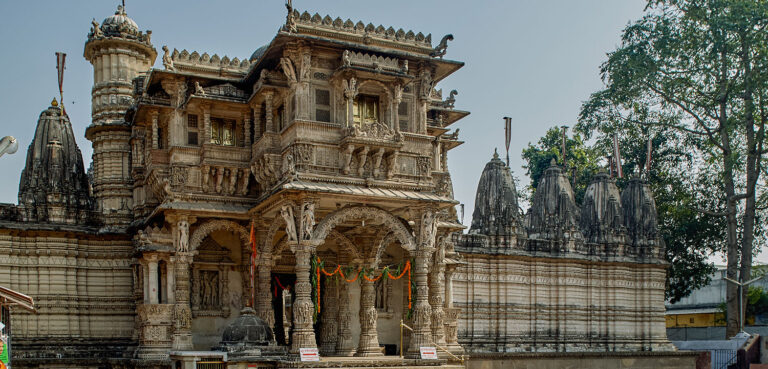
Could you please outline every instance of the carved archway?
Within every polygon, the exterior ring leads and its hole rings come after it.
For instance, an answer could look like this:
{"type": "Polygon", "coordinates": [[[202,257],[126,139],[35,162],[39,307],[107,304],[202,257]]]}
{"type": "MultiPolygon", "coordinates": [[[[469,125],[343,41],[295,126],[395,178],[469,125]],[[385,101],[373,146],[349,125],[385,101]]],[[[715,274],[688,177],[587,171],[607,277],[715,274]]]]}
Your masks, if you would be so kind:
{"type": "Polygon", "coordinates": [[[358,249],[354,245],[347,237],[340,233],[334,230],[329,233],[329,236],[334,238],[338,243],[341,248],[349,253],[353,259],[363,259],[358,249]]]}
{"type": "MultiPolygon", "coordinates": [[[[363,218],[374,218],[383,222],[383,226],[392,233],[395,239],[399,241],[402,247],[410,253],[414,252],[416,248],[416,243],[410,231],[400,219],[388,212],[379,208],[367,206],[353,206],[340,209],[324,217],[317,225],[313,233],[312,239],[316,241],[324,241],[333,229],[341,223],[351,220],[363,218]]],[[[377,245],[379,248],[388,246],[382,242],[377,245]]],[[[376,254],[380,254],[380,250],[376,250],[376,254]]]]}
{"type": "Polygon", "coordinates": [[[207,236],[214,231],[222,229],[231,231],[237,233],[242,241],[243,245],[247,245],[249,241],[249,235],[245,227],[233,221],[225,220],[212,220],[204,223],[195,230],[190,239],[190,251],[195,251],[207,236]]]}

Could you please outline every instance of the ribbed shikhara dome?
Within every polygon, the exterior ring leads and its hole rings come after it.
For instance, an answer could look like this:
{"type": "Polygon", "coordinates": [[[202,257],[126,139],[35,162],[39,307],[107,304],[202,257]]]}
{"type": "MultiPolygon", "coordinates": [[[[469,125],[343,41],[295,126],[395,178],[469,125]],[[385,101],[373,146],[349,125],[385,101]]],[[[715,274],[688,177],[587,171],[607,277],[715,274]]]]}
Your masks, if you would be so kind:
{"type": "Polygon", "coordinates": [[[546,238],[557,237],[561,232],[578,228],[580,216],[580,210],[575,201],[574,194],[570,183],[564,174],[562,168],[553,160],[550,166],[544,172],[540,180],[533,197],[531,208],[526,217],[526,227],[531,238],[546,238]]]}
{"type": "Polygon", "coordinates": [[[633,178],[628,183],[621,195],[621,203],[623,210],[623,223],[626,228],[629,241],[635,246],[643,247],[660,245],[662,241],[658,235],[657,211],[653,195],[648,185],[638,178],[633,178]]]}
{"type": "Polygon", "coordinates": [[[499,157],[495,151],[494,156],[486,165],[481,175],[477,190],[471,227],[469,233],[473,234],[496,235],[507,235],[513,233],[521,221],[516,190],[510,170],[499,157]]]}
{"type": "Polygon", "coordinates": [[[581,210],[580,226],[586,242],[603,243],[623,243],[625,240],[623,212],[621,204],[621,195],[613,179],[606,172],[602,171],[594,176],[585,192],[581,210]]]}
{"type": "Polygon", "coordinates": [[[89,195],[89,187],[83,164],[82,155],[76,143],[71,124],[67,116],[63,115],[55,99],[51,106],[40,114],[34,137],[28,148],[26,164],[21,176],[18,195],[21,219],[25,221],[76,224],[81,224],[86,221],[92,208],[92,201],[89,195]]]}

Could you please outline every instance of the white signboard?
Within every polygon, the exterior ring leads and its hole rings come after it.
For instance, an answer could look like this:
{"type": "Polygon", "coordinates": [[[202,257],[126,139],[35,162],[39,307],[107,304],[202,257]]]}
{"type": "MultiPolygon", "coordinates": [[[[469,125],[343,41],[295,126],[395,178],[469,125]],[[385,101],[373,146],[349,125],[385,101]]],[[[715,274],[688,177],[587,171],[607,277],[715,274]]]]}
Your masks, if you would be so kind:
{"type": "Polygon", "coordinates": [[[437,353],[435,347],[420,347],[420,354],[422,359],[438,359],[437,353]]]}
{"type": "Polygon", "coordinates": [[[319,353],[317,348],[300,348],[300,359],[302,362],[309,361],[320,361],[320,358],[319,353]]]}

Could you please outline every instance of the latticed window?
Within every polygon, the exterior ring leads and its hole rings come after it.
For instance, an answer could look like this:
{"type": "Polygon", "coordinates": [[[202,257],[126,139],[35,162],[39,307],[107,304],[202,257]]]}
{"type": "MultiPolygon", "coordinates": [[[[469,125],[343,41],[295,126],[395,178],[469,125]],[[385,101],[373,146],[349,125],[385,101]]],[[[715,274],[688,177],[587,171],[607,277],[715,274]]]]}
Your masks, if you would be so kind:
{"type": "Polygon", "coordinates": [[[353,109],[354,119],[354,123],[358,125],[379,122],[379,99],[377,96],[365,95],[358,95],[354,102],[353,109]]]}
{"type": "Polygon", "coordinates": [[[187,115],[187,144],[193,146],[197,146],[199,143],[199,136],[198,119],[198,115],[187,115]]]}
{"type": "Polygon", "coordinates": [[[235,122],[231,120],[227,120],[216,118],[211,118],[211,142],[212,144],[228,146],[234,146],[235,144],[234,132],[235,122]]]}
{"type": "Polygon", "coordinates": [[[316,107],[315,116],[317,121],[327,122],[331,122],[330,109],[330,90],[317,89],[315,92],[315,103],[316,107]]]}

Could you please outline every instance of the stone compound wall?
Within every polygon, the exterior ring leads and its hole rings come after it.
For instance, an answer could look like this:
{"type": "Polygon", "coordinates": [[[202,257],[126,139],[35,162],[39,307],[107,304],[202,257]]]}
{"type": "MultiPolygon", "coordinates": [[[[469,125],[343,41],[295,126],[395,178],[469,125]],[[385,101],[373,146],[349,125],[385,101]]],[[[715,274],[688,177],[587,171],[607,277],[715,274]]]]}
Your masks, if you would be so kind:
{"type": "Polygon", "coordinates": [[[655,353],[651,352],[635,353],[585,353],[580,353],[490,354],[471,355],[465,368],[472,369],[491,369],[514,368],[542,369],[577,368],[608,369],[621,369],[625,368],[642,369],[655,369],[659,368],[674,369],[710,368],[710,365],[702,365],[700,352],[669,352],[655,353]]]}
{"type": "Polygon", "coordinates": [[[135,313],[131,264],[131,242],[124,236],[97,235],[89,232],[60,231],[27,229],[17,230],[3,226],[0,230],[0,284],[34,297],[37,313],[29,313],[17,309],[13,311],[12,322],[14,349],[14,363],[20,365],[46,357],[122,357],[134,342],[134,317],[135,313]]]}
{"type": "Polygon", "coordinates": [[[665,267],[658,264],[610,263],[560,258],[513,255],[470,254],[462,253],[467,263],[459,267],[454,275],[454,305],[463,310],[459,315],[459,342],[470,352],[638,351],[647,350],[674,351],[666,338],[664,316],[665,267]]]}

